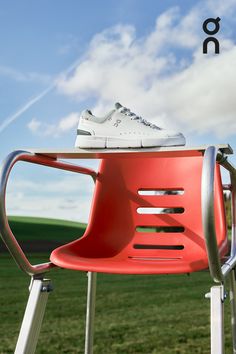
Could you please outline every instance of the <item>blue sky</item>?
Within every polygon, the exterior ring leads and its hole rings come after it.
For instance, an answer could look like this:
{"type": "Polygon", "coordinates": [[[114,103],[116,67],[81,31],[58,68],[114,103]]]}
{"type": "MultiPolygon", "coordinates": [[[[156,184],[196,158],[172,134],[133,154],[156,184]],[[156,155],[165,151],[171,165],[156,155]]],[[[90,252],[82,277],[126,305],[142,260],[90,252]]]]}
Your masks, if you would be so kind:
{"type": "MultiPolygon", "coordinates": [[[[11,151],[20,148],[73,148],[80,110],[90,107],[99,115],[107,111],[118,101],[158,125],[181,130],[186,136],[188,145],[197,145],[215,143],[230,143],[236,152],[236,102],[235,98],[236,86],[236,49],[235,45],[236,31],[235,15],[236,11],[236,0],[177,1],[127,0],[115,1],[111,0],[89,1],[49,1],[43,0],[39,2],[13,0],[0,2],[0,41],[1,45],[0,58],[0,136],[1,142],[0,161],[11,151]],[[207,17],[221,17],[221,26],[217,37],[220,42],[220,55],[209,53],[206,57],[202,53],[202,42],[206,36],[202,30],[202,23],[207,17]],[[36,97],[36,103],[30,105],[36,97]]],[[[85,189],[86,178],[45,170],[23,166],[15,167],[9,186],[8,199],[8,211],[12,214],[23,214],[87,220],[92,188],[91,182],[85,189]]],[[[83,165],[96,166],[92,161],[84,161],[83,165]]]]}

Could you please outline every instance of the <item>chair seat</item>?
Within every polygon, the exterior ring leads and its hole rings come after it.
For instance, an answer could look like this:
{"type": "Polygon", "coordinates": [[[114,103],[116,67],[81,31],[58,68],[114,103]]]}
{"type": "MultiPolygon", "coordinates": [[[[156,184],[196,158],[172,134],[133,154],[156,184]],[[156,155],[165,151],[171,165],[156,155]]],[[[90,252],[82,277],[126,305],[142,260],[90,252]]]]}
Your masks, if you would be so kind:
{"type": "Polygon", "coordinates": [[[180,258],[175,258],[156,256],[140,257],[142,256],[132,257],[127,255],[127,250],[124,250],[117,254],[109,257],[102,257],[99,251],[97,255],[93,252],[92,256],[83,256],[83,250],[73,246],[78,246],[79,241],[77,241],[67,244],[56,249],[52,252],[50,258],[51,262],[57,266],[62,268],[80,271],[87,271],[104,273],[123,274],[157,274],[190,273],[199,270],[208,268],[207,258],[197,261],[191,263],[180,258]]]}

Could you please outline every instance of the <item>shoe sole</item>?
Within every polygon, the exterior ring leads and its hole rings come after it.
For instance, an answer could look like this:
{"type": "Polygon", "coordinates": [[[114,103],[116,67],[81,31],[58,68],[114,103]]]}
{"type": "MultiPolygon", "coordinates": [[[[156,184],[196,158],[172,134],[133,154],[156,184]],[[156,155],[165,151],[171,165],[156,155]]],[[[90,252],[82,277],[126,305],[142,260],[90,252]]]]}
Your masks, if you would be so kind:
{"type": "Polygon", "coordinates": [[[94,137],[78,135],[76,139],[75,146],[77,148],[134,148],[157,147],[180,146],[184,146],[186,142],[184,137],[173,137],[154,139],[126,139],[102,137],[94,137]]]}

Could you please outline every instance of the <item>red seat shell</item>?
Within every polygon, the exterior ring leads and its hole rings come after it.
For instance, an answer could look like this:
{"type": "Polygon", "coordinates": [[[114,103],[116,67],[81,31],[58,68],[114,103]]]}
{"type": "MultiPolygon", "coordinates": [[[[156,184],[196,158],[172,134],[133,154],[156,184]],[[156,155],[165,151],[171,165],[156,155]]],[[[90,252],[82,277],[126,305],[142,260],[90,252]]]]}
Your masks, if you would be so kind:
{"type": "MultiPolygon", "coordinates": [[[[55,265],[65,268],[77,270],[109,273],[132,274],[188,273],[207,268],[208,262],[202,224],[201,207],[201,195],[202,153],[194,152],[184,154],[158,154],[154,157],[135,157],[131,156],[105,159],[101,160],[92,203],[89,222],[83,237],[58,248],[53,251],[50,258],[55,265]],[[139,190],[181,191],[181,194],[144,195],[140,194],[139,190]],[[142,214],[138,212],[138,208],[164,208],[168,212],[160,214],[142,214]],[[164,232],[159,227],[173,227],[177,229],[164,232]],[[180,212],[168,213],[173,208],[180,212]],[[150,227],[155,229],[150,232],[144,228],[150,227]]],[[[214,206],[217,236],[217,242],[221,257],[227,253],[227,234],[220,168],[216,162],[215,177],[214,206]]]]}

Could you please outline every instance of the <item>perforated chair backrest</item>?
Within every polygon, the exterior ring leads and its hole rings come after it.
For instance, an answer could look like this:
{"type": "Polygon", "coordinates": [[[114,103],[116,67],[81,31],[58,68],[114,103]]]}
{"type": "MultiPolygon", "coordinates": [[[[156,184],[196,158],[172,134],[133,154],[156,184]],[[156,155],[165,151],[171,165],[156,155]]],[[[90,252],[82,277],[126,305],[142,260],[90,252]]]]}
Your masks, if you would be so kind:
{"type": "MultiPolygon", "coordinates": [[[[89,257],[111,257],[119,254],[120,259],[127,258],[132,261],[155,262],[161,273],[175,273],[190,272],[206,268],[208,263],[202,225],[201,208],[201,191],[202,155],[196,151],[194,152],[174,156],[167,153],[156,157],[123,158],[105,159],[101,161],[89,225],[85,237],[92,242],[89,257]]],[[[217,236],[217,241],[221,255],[225,254],[227,247],[225,213],[220,168],[216,163],[215,178],[215,213],[217,236]]]]}

